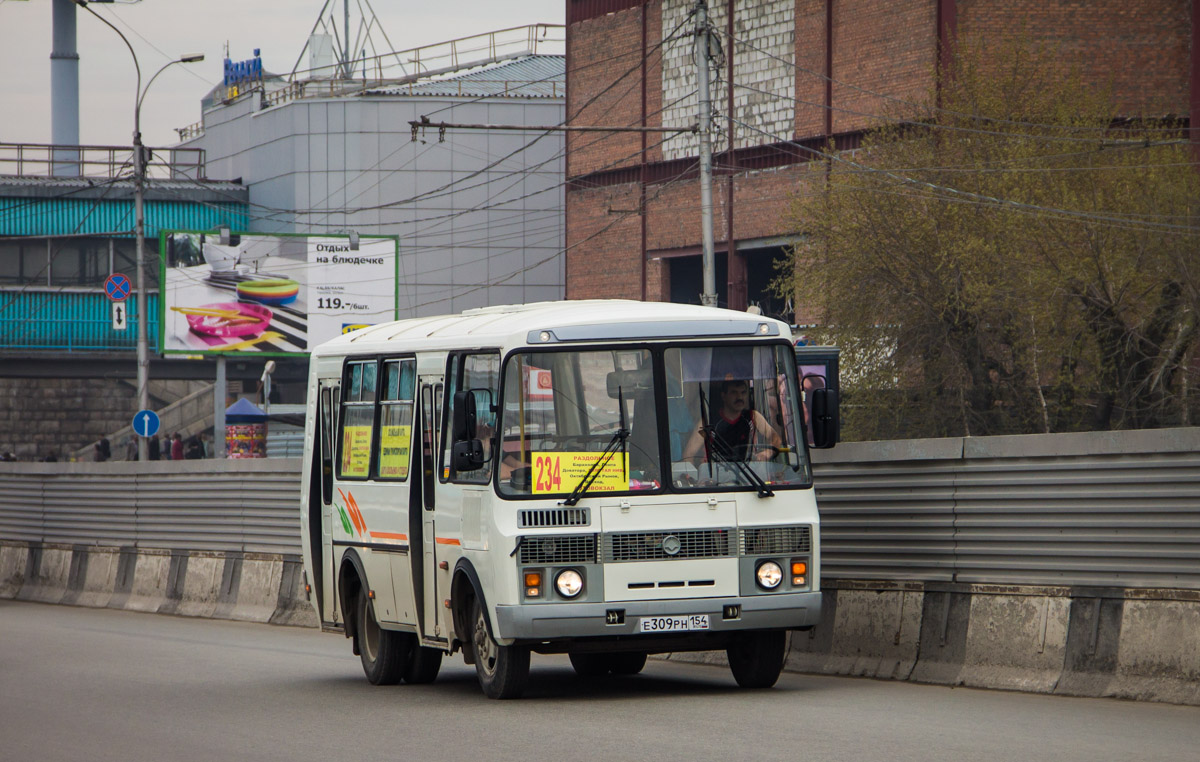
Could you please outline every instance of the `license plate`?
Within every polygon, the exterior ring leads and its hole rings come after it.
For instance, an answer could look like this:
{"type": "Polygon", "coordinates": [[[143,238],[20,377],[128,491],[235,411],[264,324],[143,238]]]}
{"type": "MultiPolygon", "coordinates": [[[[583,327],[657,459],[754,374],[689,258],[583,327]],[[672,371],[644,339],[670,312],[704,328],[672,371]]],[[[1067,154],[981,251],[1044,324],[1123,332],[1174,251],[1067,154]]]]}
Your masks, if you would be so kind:
{"type": "Polygon", "coordinates": [[[668,616],[660,617],[640,617],[637,624],[637,632],[644,633],[693,631],[709,629],[709,614],[701,615],[668,616]]]}

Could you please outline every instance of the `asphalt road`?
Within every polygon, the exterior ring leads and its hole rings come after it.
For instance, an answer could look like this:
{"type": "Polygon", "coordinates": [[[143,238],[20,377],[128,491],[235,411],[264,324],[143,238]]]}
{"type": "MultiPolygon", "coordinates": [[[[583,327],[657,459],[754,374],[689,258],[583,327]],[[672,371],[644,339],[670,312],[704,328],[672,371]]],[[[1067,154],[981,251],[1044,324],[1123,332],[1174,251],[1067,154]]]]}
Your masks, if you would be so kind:
{"type": "Polygon", "coordinates": [[[473,670],[456,657],[446,660],[437,682],[427,686],[374,687],[366,682],[343,637],[304,629],[15,602],[0,599],[0,760],[121,760],[289,760],[661,760],[772,759],[789,760],[912,760],[1181,761],[1200,759],[1200,708],[1109,700],[1057,697],[846,678],[786,674],[772,691],[739,691],[726,669],[651,660],[642,676],[589,681],[576,678],[565,657],[535,657],[527,698],[514,702],[489,701],[480,694],[473,670]]]}

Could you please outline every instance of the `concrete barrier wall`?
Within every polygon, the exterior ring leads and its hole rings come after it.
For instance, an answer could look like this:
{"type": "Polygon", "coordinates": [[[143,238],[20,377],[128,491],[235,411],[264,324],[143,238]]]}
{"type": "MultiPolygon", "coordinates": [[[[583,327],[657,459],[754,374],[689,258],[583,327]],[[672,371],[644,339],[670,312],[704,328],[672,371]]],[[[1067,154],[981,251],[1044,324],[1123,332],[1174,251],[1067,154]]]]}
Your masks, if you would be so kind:
{"type": "Polygon", "coordinates": [[[319,624],[304,589],[301,558],[297,555],[216,551],[179,551],[125,547],[117,548],[88,545],[69,545],[0,541],[0,598],[188,616],[315,627],[319,624]]]}
{"type": "MultiPolygon", "coordinates": [[[[1089,697],[1108,697],[1200,705],[1200,594],[1190,591],[838,581],[825,588],[821,623],[809,632],[792,632],[786,665],[787,671],[904,680],[925,683],[1089,697]]],[[[672,654],[670,660],[725,664],[724,653],[672,654]]]]}

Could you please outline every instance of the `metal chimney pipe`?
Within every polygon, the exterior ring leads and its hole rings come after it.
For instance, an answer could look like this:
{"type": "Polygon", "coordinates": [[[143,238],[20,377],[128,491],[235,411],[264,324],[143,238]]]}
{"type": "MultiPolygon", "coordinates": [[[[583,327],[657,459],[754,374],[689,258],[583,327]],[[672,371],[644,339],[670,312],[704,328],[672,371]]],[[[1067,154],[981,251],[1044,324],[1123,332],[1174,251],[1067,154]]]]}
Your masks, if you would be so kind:
{"type": "MultiPolygon", "coordinates": [[[[79,57],[77,51],[76,18],[76,6],[73,0],[53,0],[51,70],[51,142],[56,146],[79,146],[79,57]]],[[[58,176],[79,176],[81,172],[79,150],[55,149],[51,175],[58,176]]]]}

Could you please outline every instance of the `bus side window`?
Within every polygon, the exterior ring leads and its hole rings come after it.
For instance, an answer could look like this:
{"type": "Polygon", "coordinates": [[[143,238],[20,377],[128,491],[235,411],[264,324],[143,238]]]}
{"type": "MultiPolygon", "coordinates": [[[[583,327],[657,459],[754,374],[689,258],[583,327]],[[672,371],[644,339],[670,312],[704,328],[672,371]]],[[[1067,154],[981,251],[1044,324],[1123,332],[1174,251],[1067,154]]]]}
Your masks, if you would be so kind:
{"type": "Polygon", "coordinates": [[[451,469],[450,476],[455,482],[486,483],[491,479],[493,460],[491,456],[495,442],[496,411],[499,380],[500,354],[488,352],[463,355],[460,362],[452,362],[450,367],[454,375],[449,378],[449,394],[445,395],[449,406],[445,416],[443,469],[451,469]],[[454,416],[454,393],[460,389],[472,392],[475,396],[476,410],[476,437],[482,441],[486,462],[478,469],[460,472],[454,471],[450,454],[453,444],[448,427],[454,416]]]}
{"type": "Polygon", "coordinates": [[[414,414],[415,380],[415,362],[411,359],[385,361],[380,402],[380,421],[378,471],[378,478],[388,480],[405,480],[408,476],[411,459],[411,449],[414,414]]]}
{"type": "Polygon", "coordinates": [[[374,437],[374,420],[376,393],[376,360],[352,361],[347,363],[344,378],[339,446],[338,467],[338,478],[364,479],[369,478],[374,437]]]}

